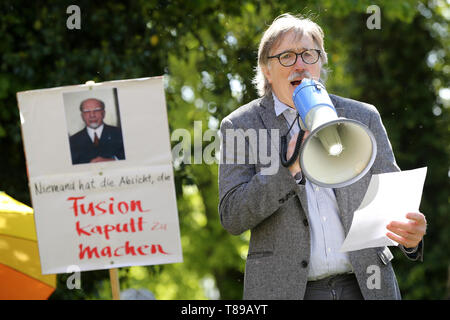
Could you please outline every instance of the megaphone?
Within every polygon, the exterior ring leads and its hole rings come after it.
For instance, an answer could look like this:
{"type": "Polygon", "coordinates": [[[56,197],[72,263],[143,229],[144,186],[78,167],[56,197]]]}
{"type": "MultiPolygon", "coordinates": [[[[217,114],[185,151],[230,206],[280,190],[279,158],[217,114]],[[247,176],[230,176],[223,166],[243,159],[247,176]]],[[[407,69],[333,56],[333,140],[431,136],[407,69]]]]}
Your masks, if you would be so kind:
{"type": "Polygon", "coordinates": [[[375,159],[377,151],[376,142],[373,134],[367,126],[356,120],[339,117],[323,84],[312,79],[304,78],[293,94],[293,101],[302,121],[301,125],[302,129],[310,131],[303,143],[300,150],[300,165],[303,173],[311,182],[322,187],[335,188],[344,187],[357,181],[369,171],[375,159]]]}

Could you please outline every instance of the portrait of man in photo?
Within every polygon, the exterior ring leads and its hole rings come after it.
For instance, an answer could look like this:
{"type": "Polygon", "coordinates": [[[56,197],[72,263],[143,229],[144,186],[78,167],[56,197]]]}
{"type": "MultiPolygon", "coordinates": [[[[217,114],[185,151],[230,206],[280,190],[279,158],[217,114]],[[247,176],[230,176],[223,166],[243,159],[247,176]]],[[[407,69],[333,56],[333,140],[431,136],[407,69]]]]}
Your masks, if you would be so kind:
{"type": "Polygon", "coordinates": [[[125,156],[122,133],[120,128],[116,126],[106,124],[104,120],[106,112],[105,109],[105,104],[102,100],[95,98],[86,98],[80,104],[80,109],[81,117],[85,125],[83,129],[70,136],[69,140],[72,160],[72,164],[78,164],[111,161],[124,160],[125,156]]]}

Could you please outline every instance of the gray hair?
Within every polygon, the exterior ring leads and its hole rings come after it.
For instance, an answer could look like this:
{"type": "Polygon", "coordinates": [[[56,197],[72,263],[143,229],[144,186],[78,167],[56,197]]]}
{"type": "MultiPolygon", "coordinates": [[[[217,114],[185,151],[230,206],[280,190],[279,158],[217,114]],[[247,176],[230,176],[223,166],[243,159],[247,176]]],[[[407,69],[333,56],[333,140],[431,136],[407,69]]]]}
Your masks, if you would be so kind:
{"type": "Polygon", "coordinates": [[[268,66],[268,57],[272,48],[277,46],[286,34],[293,30],[297,39],[301,39],[305,33],[311,36],[315,44],[321,52],[320,58],[321,68],[321,80],[322,82],[326,80],[327,70],[323,66],[327,64],[328,61],[326,52],[324,48],[324,34],[322,28],[317,24],[311,20],[300,15],[296,16],[286,13],[277,17],[265,32],[260,42],[258,52],[258,64],[256,68],[256,74],[253,80],[253,83],[258,91],[259,96],[269,95],[272,91],[271,85],[266,78],[262,70],[262,66],[268,66]]]}

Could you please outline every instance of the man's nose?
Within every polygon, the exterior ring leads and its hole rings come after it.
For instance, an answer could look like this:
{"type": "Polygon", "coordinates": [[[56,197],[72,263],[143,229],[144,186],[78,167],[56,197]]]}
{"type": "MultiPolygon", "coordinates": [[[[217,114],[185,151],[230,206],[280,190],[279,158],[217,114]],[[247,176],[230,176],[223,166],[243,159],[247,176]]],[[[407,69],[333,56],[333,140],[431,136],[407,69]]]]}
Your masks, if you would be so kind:
{"type": "Polygon", "coordinates": [[[305,70],[307,65],[303,60],[300,55],[297,56],[297,60],[296,63],[292,66],[297,70],[305,70]]]}

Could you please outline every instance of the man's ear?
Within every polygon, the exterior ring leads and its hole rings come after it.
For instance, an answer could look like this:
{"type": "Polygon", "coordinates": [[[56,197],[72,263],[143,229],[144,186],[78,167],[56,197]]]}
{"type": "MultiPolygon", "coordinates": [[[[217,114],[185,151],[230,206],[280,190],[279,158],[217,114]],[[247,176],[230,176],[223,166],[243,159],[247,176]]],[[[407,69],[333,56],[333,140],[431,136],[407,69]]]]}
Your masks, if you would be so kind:
{"type": "Polygon", "coordinates": [[[262,71],[266,78],[269,83],[272,84],[271,76],[270,71],[270,69],[268,65],[261,67],[262,71]]]}

